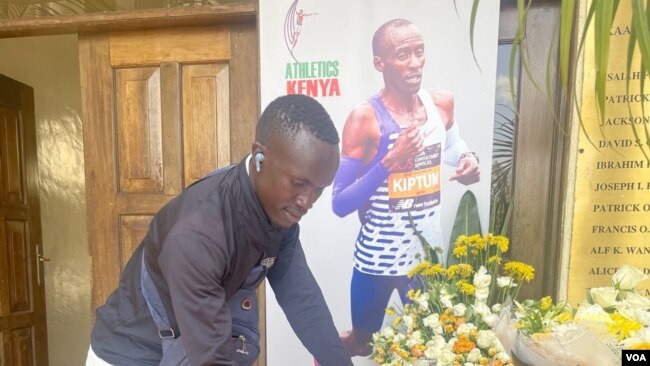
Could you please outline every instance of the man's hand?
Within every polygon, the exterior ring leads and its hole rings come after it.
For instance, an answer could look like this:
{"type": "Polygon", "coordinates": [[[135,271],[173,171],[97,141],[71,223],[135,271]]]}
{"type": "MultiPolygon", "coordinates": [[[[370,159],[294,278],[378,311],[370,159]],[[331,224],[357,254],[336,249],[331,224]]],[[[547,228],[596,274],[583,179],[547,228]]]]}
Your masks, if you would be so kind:
{"type": "Polygon", "coordinates": [[[421,132],[419,123],[413,123],[412,125],[400,132],[394,143],[393,147],[382,160],[382,163],[386,169],[390,172],[394,171],[396,168],[401,167],[415,156],[424,150],[424,140],[421,132]]]}
{"type": "Polygon", "coordinates": [[[456,174],[448,179],[451,181],[455,180],[464,185],[470,185],[475,183],[480,180],[480,176],[479,165],[477,160],[473,155],[468,155],[461,159],[458,166],[455,171],[456,174]]]}

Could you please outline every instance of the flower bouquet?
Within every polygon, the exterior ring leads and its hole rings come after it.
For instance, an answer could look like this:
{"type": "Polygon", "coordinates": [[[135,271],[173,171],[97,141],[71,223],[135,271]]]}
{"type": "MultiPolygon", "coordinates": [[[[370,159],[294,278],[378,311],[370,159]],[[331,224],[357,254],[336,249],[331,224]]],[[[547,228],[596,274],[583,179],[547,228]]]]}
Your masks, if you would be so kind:
{"type": "Polygon", "coordinates": [[[433,263],[429,257],[412,269],[407,276],[412,277],[416,276],[421,284],[419,289],[410,291],[407,295],[411,302],[400,307],[394,306],[387,308],[387,314],[395,316],[393,323],[373,335],[371,358],[381,365],[418,365],[420,361],[434,361],[437,366],[512,365],[510,357],[492,329],[499,318],[503,301],[516,296],[522,281],[530,281],[535,274],[532,267],[520,262],[507,262],[502,267],[502,256],[508,249],[508,238],[489,234],[484,237],[479,235],[458,237],[452,252],[458,263],[445,268],[440,263],[433,263]]]}
{"type": "MultiPolygon", "coordinates": [[[[618,270],[611,280],[611,286],[588,289],[586,299],[575,308],[566,303],[553,304],[550,296],[537,300],[527,300],[521,303],[515,302],[513,331],[517,333],[512,352],[525,363],[531,365],[583,365],[604,366],[621,364],[621,349],[650,349],[650,299],[639,294],[637,286],[648,277],[640,270],[634,267],[626,265],[618,270]]],[[[502,339],[507,332],[502,332],[498,334],[502,339]]]]}

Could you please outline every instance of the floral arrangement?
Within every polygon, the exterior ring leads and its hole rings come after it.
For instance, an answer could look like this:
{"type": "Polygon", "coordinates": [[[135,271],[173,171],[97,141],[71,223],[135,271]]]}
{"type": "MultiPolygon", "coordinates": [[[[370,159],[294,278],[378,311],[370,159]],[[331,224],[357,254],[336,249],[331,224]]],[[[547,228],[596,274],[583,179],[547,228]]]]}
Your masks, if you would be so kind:
{"type": "Polygon", "coordinates": [[[502,255],[507,252],[509,243],[506,237],[488,234],[484,237],[480,235],[457,237],[452,253],[457,263],[445,267],[430,258],[426,258],[409,272],[408,276],[417,278],[422,287],[410,291],[407,295],[412,302],[399,307],[391,306],[386,310],[387,314],[395,316],[393,323],[373,335],[373,352],[370,357],[382,365],[414,365],[421,360],[433,360],[438,366],[513,365],[511,360],[492,328],[499,319],[502,303],[508,299],[515,298],[522,282],[532,281],[534,274],[534,268],[522,262],[505,262],[502,255]]]}
{"type": "Polygon", "coordinates": [[[554,305],[550,297],[545,297],[540,300],[527,300],[521,303],[515,302],[514,327],[518,331],[517,340],[514,345],[514,353],[526,363],[552,365],[573,365],[577,364],[600,365],[620,365],[621,349],[650,349],[650,299],[640,295],[637,286],[648,277],[639,269],[625,264],[614,275],[611,280],[611,286],[594,288],[588,290],[586,299],[575,307],[563,302],[554,305]]]}

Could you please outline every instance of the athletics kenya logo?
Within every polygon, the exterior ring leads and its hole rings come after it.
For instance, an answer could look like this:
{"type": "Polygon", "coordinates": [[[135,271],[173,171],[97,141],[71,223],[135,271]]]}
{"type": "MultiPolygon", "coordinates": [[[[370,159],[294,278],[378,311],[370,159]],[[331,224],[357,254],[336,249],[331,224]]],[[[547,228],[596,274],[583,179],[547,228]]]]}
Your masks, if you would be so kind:
{"type": "Polygon", "coordinates": [[[298,8],[298,4],[299,0],[295,0],[290,7],[285,17],[284,28],[284,39],[288,50],[295,62],[299,62],[298,61],[294,54],[294,50],[298,42],[305,17],[318,14],[316,13],[306,13],[301,9],[298,8]]]}

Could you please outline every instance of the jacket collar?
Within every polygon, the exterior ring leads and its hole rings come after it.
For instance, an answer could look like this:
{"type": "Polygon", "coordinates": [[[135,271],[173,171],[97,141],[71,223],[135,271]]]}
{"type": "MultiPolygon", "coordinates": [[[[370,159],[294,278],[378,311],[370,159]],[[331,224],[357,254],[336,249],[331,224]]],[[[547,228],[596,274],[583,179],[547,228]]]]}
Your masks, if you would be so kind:
{"type": "Polygon", "coordinates": [[[233,228],[241,233],[245,233],[245,237],[251,241],[261,251],[266,252],[270,251],[275,253],[281,242],[284,230],[273,226],[270,222],[264,211],[258,198],[246,169],[247,161],[245,157],[241,162],[228,172],[224,180],[226,187],[224,196],[222,198],[224,202],[230,209],[225,211],[232,213],[232,218],[233,228]]]}

